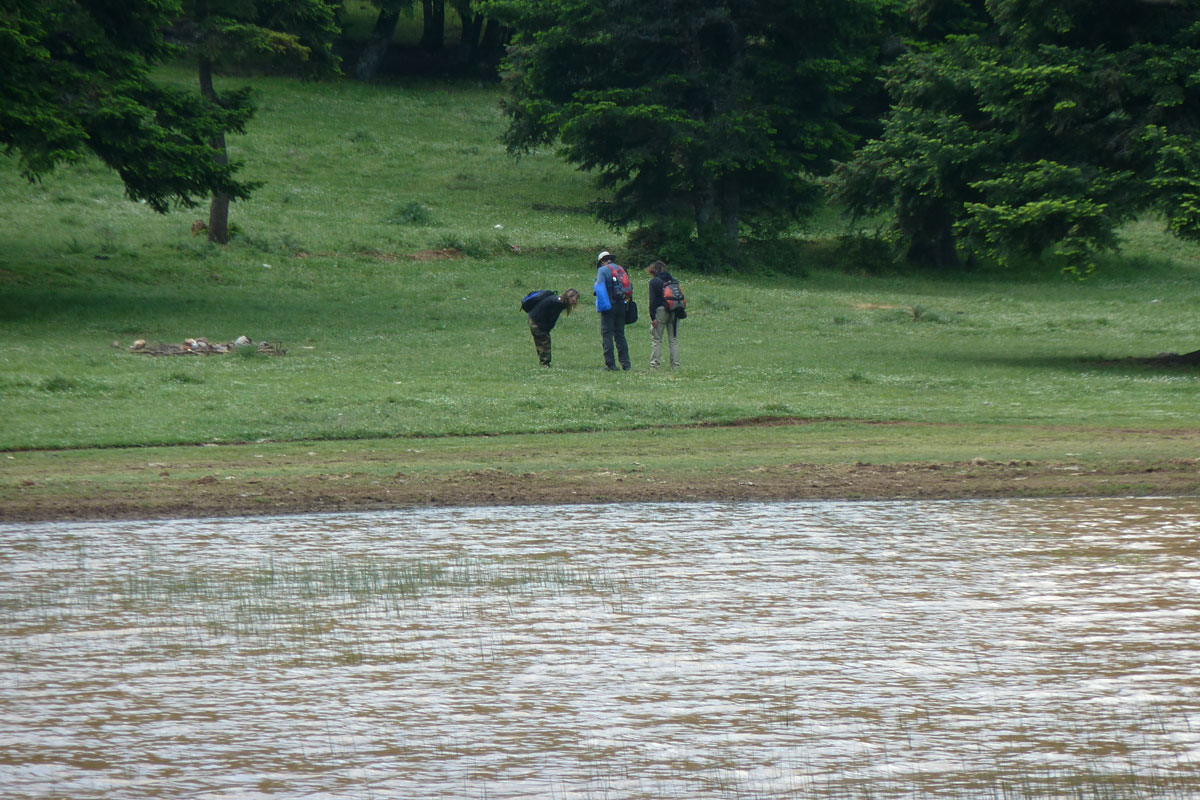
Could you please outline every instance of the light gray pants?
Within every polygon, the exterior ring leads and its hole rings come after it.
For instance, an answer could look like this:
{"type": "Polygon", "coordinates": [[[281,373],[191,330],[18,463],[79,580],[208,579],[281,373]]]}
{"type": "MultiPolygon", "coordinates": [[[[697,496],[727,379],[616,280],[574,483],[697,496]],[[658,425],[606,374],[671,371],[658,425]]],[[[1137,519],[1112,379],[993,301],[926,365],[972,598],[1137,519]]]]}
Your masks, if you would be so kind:
{"type": "Polygon", "coordinates": [[[657,324],[651,326],[652,345],[650,363],[650,369],[658,369],[661,364],[663,335],[665,331],[668,339],[670,366],[674,368],[680,367],[680,359],[677,335],[677,320],[674,313],[670,311],[664,306],[659,306],[655,312],[655,320],[657,324]]]}

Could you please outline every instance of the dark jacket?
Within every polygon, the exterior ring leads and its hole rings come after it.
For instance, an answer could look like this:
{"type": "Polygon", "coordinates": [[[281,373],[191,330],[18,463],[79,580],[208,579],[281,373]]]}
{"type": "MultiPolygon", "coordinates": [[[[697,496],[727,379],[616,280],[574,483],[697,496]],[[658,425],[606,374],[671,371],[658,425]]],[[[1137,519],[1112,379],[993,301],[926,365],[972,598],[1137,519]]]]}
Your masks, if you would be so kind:
{"type": "Polygon", "coordinates": [[[540,301],[529,313],[529,317],[541,331],[548,333],[552,330],[562,312],[567,308],[567,304],[561,300],[559,296],[551,295],[540,301]]]}
{"type": "Polygon", "coordinates": [[[648,313],[651,319],[654,319],[657,308],[664,305],[663,290],[665,284],[675,280],[670,274],[669,271],[663,270],[649,280],[649,304],[648,313]]]}

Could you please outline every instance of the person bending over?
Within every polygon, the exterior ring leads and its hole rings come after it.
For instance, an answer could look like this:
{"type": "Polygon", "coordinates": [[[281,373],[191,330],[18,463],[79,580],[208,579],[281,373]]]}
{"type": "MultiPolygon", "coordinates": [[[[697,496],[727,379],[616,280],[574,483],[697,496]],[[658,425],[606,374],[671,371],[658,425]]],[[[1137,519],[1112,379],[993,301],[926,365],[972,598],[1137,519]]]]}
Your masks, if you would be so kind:
{"type": "Polygon", "coordinates": [[[580,294],[576,289],[568,289],[560,295],[549,295],[536,304],[528,313],[529,325],[537,353],[541,364],[546,367],[551,366],[552,344],[550,332],[556,324],[561,314],[565,312],[569,315],[578,305],[580,294]]]}

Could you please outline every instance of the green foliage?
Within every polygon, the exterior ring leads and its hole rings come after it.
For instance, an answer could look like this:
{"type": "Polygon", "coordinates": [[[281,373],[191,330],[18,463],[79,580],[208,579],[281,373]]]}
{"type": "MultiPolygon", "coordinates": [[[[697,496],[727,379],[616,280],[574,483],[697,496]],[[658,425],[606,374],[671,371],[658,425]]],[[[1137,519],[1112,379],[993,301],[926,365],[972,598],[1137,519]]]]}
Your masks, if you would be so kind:
{"type": "Polygon", "coordinates": [[[333,0],[258,0],[250,4],[239,0],[182,0],[182,14],[172,26],[172,37],[184,44],[200,58],[209,60],[219,69],[265,66],[283,66],[305,77],[321,77],[338,74],[340,61],[332,47],[340,32],[337,22],[337,13],[342,4],[333,0]]]}
{"type": "Polygon", "coordinates": [[[391,219],[398,224],[411,225],[429,225],[433,220],[433,213],[429,206],[418,200],[412,200],[399,208],[391,219]]]}
{"type": "Polygon", "coordinates": [[[128,196],[164,213],[174,203],[189,206],[213,191],[243,198],[252,186],[234,179],[236,165],[216,162],[210,156],[210,140],[226,131],[241,131],[250,114],[240,101],[213,107],[178,89],[157,84],[149,76],[149,67],[165,58],[171,50],[164,33],[179,5],[155,0],[135,0],[116,4],[99,0],[63,0],[50,3],[31,0],[7,0],[0,16],[0,141],[6,152],[19,154],[21,170],[34,180],[61,164],[75,163],[91,152],[122,177],[128,196]]]}
{"type": "Polygon", "coordinates": [[[988,4],[988,31],[949,37],[932,45],[912,47],[889,71],[888,88],[893,102],[880,136],[862,146],[854,159],[839,166],[830,183],[835,199],[857,214],[893,213],[892,235],[914,260],[945,265],[957,264],[959,252],[980,252],[1003,261],[1052,252],[1058,265],[1073,271],[1090,271],[1100,253],[1117,247],[1119,227],[1151,209],[1162,213],[1174,234],[1190,238],[1200,232],[1194,204],[1200,193],[1200,167],[1194,139],[1200,123],[1200,64],[1200,11],[1194,3],[1042,3],[997,0],[988,4]]]}
{"type": "Polygon", "coordinates": [[[503,254],[511,250],[511,245],[505,237],[498,235],[468,236],[464,237],[454,234],[445,234],[434,241],[435,249],[455,252],[471,258],[483,258],[503,254]]]}
{"type": "Polygon", "coordinates": [[[507,63],[509,129],[505,138],[510,151],[521,154],[555,142],[566,161],[595,174],[598,186],[611,194],[598,208],[601,218],[618,229],[636,224],[679,245],[697,237],[688,257],[695,266],[720,267],[736,259],[736,244],[743,231],[776,231],[811,213],[817,200],[812,177],[851,149],[847,97],[871,72],[877,53],[878,3],[857,0],[832,5],[820,2],[732,4],[718,0],[648,4],[612,3],[599,0],[494,0],[484,7],[519,30],[507,63]],[[682,219],[692,235],[679,239],[682,219]]]}
{"type": "Polygon", "coordinates": [[[936,41],[950,35],[972,32],[981,32],[986,29],[987,11],[987,0],[908,0],[904,7],[904,12],[907,16],[912,35],[917,39],[927,41],[936,41]]]}
{"type": "MultiPolygon", "coordinates": [[[[990,202],[964,204],[966,216],[959,226],[971,240],[983,243],[983,248],[1000,256],[1002,263],[1011,254],[1037,257],[1052,242],[1070,269],[1077,270],[1082,264],[1090,270],[1095,252],[1115,249],[1117,242],[1109,205],[1092,198],[1112,198],[1132,177],[1128,172],[1089,173],[1083,169],[1050,162],[1041,161],[1005,169],[999,177],[973,184],[990,202]]],[[[1116,222],[1125,221],[1117,214],[1116,222]]]]}
{"type": "Polygon", "coordinates": [[[1151,150],[1157,152],[1158,158],[1150,183],[1159,208],[1166,218],[1168,230],[1179,238],[1190,241],[1200,241],[1200,151],[1197,147],[1194,136],[1172,135],[1159,126],[1149,126],[1144,133],[1151,150]]]}
{"type": "Polygon", "coordinates": [[[710,272],[721,272],[733,265],[749,266],[754,260],[746,250],[725,238],[716,226],[707,226],[697,232],[695,223],[685,217],[678,216],[665,218],[649,225],[637,227],[628,234],[626,241],[627,263],[647,264],[657,259],[710,272]]]}

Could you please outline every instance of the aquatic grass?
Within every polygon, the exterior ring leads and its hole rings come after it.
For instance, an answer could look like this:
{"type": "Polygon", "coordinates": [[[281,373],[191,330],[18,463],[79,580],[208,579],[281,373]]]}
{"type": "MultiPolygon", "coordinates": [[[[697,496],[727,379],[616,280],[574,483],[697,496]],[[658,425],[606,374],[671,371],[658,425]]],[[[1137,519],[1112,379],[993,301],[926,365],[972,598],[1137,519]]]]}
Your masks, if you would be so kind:
{"type": "MultiPolygon", "coordinates": [[[[447,560],[330,558],[321,560],[280,562],[270,559],[248,568],[212,571],[198,567],[168,571],[149,562],[129,567],[120,582],[89,582],[87,571],[71,579],[44,585],[37,593],[3,601],[0,607],[22,617],[33,612],[42,626],[80,614],[85,619],[95,619],[104,609],[143,616],[152,629],[157,615],[167,615],[171,624],[209,637],[264,638],[277,642],[304,641],[335,630],[346,617],[369,617],[378,613],[421,616],[422,603],[494,593],[513,600],[587,598],[615,606],[625,606],[620,597],[630,589],[620,577],[553,562],[511,563],[465,558],[447,560]]],[[[276,650],[279,657],[301,655],[285,645],[276,650]]]]}

